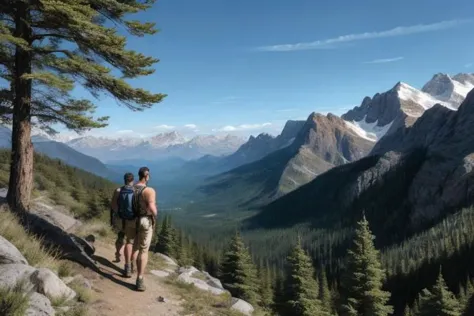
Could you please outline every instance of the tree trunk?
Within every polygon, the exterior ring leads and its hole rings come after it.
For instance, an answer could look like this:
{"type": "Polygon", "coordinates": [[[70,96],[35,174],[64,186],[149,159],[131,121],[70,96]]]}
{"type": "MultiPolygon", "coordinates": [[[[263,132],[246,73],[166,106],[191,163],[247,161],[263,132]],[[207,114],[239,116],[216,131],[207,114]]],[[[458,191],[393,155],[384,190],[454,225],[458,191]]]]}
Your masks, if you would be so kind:
{"type": "MultiPolygon", "coordinates": [[[[9,187],[7,198],[9,204],[12,210],[21,214],[28,210],[33,182],[33,146],[31,140],[31,103],[32,85],[31,80],[26,80],[22,78],[23,75],[31,73],[31,61],[32,57],[31,53],[17,46],[15,53],[15,61],[13,77],[14,83],[14,101],[12,135],[11,161],[9,187]]],[[[31,44],[31,29],[26,22],[30,20],[28,8],[28,3],[21,1],[17,1],[17,7],[15,21],[15,35],[22,38],[31,44]]]]}

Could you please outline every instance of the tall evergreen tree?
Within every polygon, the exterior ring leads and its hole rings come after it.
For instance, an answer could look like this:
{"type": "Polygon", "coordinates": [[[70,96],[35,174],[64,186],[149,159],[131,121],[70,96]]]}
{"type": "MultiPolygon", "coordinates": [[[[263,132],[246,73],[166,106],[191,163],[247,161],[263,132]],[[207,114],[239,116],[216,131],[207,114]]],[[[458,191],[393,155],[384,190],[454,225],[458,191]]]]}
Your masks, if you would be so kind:
{"type": "Polygon", "coordinates": [[[168,215],[166,215],[163,221],[160,233],[158,236],[158,242],[154,251],[162,253],[168,256],[174,257],[176,248],[175,243],[174,230],[171,223],[171,217],[168,215]]]}
{"type": "Polygon", "coordinates": [[[333,308],[332,307],[332,301],[331,292],[329,288],[328,283],[325,267],[322,267],[320,276],[320,280],[319,284],[320,284],[319,296],[323,309],[328,312],[331,312],[333,308]]]}
{"type": "Polygon", "coordinates": [[[270,310],[272,308],[273,304],[273,286],[272,281],[271,272],[268,266],[268,262],[264,266],[260,266],[258,272],[259,273],[260,285],[261,306],[266,310],[270,310]]]}
{"type": "Polygon", "coordinates": [[[382,290],[384,276],[384,272],[379,261],[379,253],[376,249],[373,242],[374,237],[370,231],[369,224],[364,215],[362,220],[357,223],[353,246],[348,252],[348,264],[347,275],[344,287],[347,293],[347,301],[343,308],[346,315],[362,315],[385,316],[393,313],[393,307],[386,304],[390,297],[390,293],[382,290]]]}
{"type": "Polygon", "coordinates": [[[318,281],[314,277],[314,270],[312,262],[310,258],[305,252],[302,247],[300,241],[298,242],[287,259],[288,261],[288,271],[285,286],[287,298],[288,310],[292,310],[292,315],[299,316],[310,316],[327,315],[326,311],[324,311],[321,302],[318,297],[319,289],[318,281]]]}
{"type": "Polygon", "coordinates": [[[430,290],[424,289],[420,295],[419,300],[419,309],[416,316],[426,316],[430,315],[439,316],[461,316],[461,305],[457,299],[454,295],[448,288],[442,275],[441,268],[439,274],[435,284],[430,290]]]}
{"type": "Polygon", "coordinates": [[[221,280],[226,288],[230,291],[233,296],[240,298],[250,303],[255,305],[260,303],[259,287],[259,283],[257,274],[257,270],[253,262],[249,252],[242,239],[241,238],[239,233],[236,233],[233,237],[225,253],[221,263],[220,272],[221,280]]]}
{"type": "Polygon", "coordinates": [[[162,100],[164,95],[150,93],[142,89],[132,87],[126,80],[148,75],[155,71],[151,68],[158,60],[126,48],[126,38],[118,33],[119,28],[126,29],[131,36],[142,36],[156,33],[153,23],[143,22],[127,19],[130,15],[146,10],[152,6],[155,0],[90,0],[86,1],[64,0],[5,0],[0,2],[0,77],[8,83],[0,92],[0,122],[12,124],[12,144],[9,186],[7,199],[12,209],[21,212],[29,208],[30,198],[33,182],[33,148],[31,140],[31,130],[33,125],[50,133],[57,132],[51,127],[58,123],[75,131],[82,131],[107,126],[107,117],[92,117],[96,106],[89,100],[71,97],[70,93],[78,83],[96,97],[104,92],[134,111],[141,111],[162,100]],[[112,70],[118,71],[116,76],[112,70]]]}

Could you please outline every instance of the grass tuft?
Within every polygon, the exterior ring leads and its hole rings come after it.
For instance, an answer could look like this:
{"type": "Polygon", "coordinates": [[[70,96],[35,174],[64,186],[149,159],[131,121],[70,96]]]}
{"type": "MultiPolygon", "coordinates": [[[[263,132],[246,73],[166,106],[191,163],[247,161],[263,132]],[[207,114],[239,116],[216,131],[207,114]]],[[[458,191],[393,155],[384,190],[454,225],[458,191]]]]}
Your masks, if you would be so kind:
{"type": "Polygon", "coordinates": [[[55,270],[58,264],[58,253],[52,249],[45,247],[41,239],[26,231],[17,218],[6,206],[0,206],[0,235],[7,239],[24,255],[30,265],[36,267],[46,267],[55,270]]]}
{"type": "Polygon", "coordinates": [[[0,315],[19,316],[24,316],[29,306],[29,295],[25,294],[24,288],[25,282],[22,280],[12,287],[0,287],[0,315]]]}
{"type": "Polygon", "coordinates": [[[79,281],[73,280],[68,286],[75,291],[77,295],[76,297],[77,301],[83,303],[87,304],[92,302],[94,298],[92,290],[83,286],[79,281]]]}

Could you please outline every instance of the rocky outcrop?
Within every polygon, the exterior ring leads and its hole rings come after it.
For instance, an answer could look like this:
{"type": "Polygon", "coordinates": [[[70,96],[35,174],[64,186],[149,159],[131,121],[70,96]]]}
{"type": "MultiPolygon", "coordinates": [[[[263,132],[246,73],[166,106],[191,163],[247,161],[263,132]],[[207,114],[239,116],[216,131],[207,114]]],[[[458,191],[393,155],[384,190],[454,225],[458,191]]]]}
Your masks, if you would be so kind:
{"type": "Polygon", "coordinates": [[[0,265],[5,264],[14,264],[16,263],[23,264],[27,265],[28,263],[26,259],[18,250],[18,249],[14,246],[7,240],[1,236],[0,237],[0,265]]]}
{"type": "Polygon", "coordinates": [[[179,268],[179,275],[177,279],[182,282],[189,284],[192,284],[198,288],[216,295],[220,295],[228,292],[222,286],[219,280],[212,278],[209,274],[205,274],[193,267],[188,268],[179,268]]]}
{"type": "Polygon", "coordinates": [[[0,262],[0,287],[5,288],[13,288],[21,283],[21,288],[28,297],[30,301],[28,310],[26,311],[26,315],[34,315],[45,316],[54,315],[55,312],[51,304],[50,299],[66,300],[67,301],[73,299],[77,294],[71,289],[54,273],[50,269],[32,267],[28,265],[26,260],[16,247],[7,240],[0,236],[0,258],[3,258],[0,262]]]}

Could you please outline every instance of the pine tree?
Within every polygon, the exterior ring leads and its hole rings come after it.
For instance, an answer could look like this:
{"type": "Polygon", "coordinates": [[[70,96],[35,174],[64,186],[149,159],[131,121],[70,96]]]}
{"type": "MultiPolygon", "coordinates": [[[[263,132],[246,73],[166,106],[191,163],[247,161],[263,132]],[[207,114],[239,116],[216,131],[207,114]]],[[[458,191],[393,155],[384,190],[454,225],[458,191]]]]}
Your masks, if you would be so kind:
{"type": "Polygon", "coordinates": [[[108,117],[92,117],[96,106],[89,100],[71,97],[70,93],[78,83],[97,98],[103,92],[109,95],[132,110],[139,111],[150,107],[164,98],[162,94],[152,94],[140,88],[133,88],[126,80],[148,75],[154,72],[152,67],[158,60],[133,51],[126,48],[126,38],[118,33],[119,28],[127,30],[131,36],[142,36],[155,33],[154,24],[127,19],[130,15],[146,10],[152,6],[153,0],[142,1],[136,0],[97,0],[81,1],[65,0],[61,1],[53,0],[30,1],[26,0],[4,0],[0,4],[0,77],[10,83],[0,91],[0,122],[12,125],[12,144],[9,186],[7,199],[12,209],[21,213],[29,208],[31,191],[33,183],[33,148],[31,140],[31,130],[34,125],[50,133],[56,133],[52,126],[58,123],[73,131],[82,131],[106,126],[108,117]],[[111,70],[118,70],[117,75],[111,70]]]}
{"type": "Polygon", "coordinates": [[[332,307],[332,302],[331,293],[329,289],[328,282],[325,269],[323,266],[321,270],[320,280],[319,285],[320,283],[319,298],[320,299],[322,306],[323,310],[327,312],[331,312],[333,308],[332,307]]]}
{"type": "Polygon", "coordinates": [[[273,304],[273,288],[272,283],[271,272],[268,266],[267,262],[263,267],[261,266],[258,271],[259,273],[259,277],[261,286],[260,287],[261,305],[265,310],[269,310],[272,308],[273,304]]]}
{"type": "Polygon", "coordinates": [[[175,243],[174,230],[171,223],[171,216],[166,215],[163,222],[160,233],[158,237],[158,242],[155,248],[155,251],[166,255],[171,257],[175,257],[175,250],[176,248],[175,243]]]}
{"type": "Polygon", "coordinates": [[[221,280],[225,288],[227,288],[233,296],[243,299],[251,304],[256,305],[260,303],[259,286],[257,270],[252,260],[248,250],[244,244],[239,234],[237,232],[232,239],[224,255],[222,262],[221,261],[220,274],[221,280]]]}
{"type": "Polygon", "coordinates": [[[327,313],[323,310],[321,302],[318,297],[319,289],[318,281],[314,277],[314,269],[310,258],[301,247],[300,240],[298,242],[287,259],[288,261],[288,268],[287,279],[285,285],[288,309],[292,311],[292,315],[299,316],[308,316],[327,315],[327,313]]]}
{"type": "Polygon", "coordinates": [[[364,216],[362,220],[357,223],[353,245],[352,249],[348,250],[348,264],[347,275],[344,287],[346,291],[347,299],[344,309],[347,315],[362,315],[385,316],[393,313],[393,307],[386,304],[390,297],[390,293],[382,290],[384,274],[379,259],[379,253],[375,248],[373,241],[374,237],[370,230],[368,222],[364,216]]]}
{"type": "Polygon", "coordinates": [[[408,305],[405,306],[405,307],[403,316],[412,316],[412,312],[408,305]]]}
{"type": "Polygon", "coordinates": [[[430,315],[441,316],[461,316],[461,306],[459,302],[454,295],[448,288],[442,275],[441,268],[439,274],[435,284],[430,290],[424,289],[420,295],[419,300],[419,310],[416,316],[426,316],[430,315]]]}

